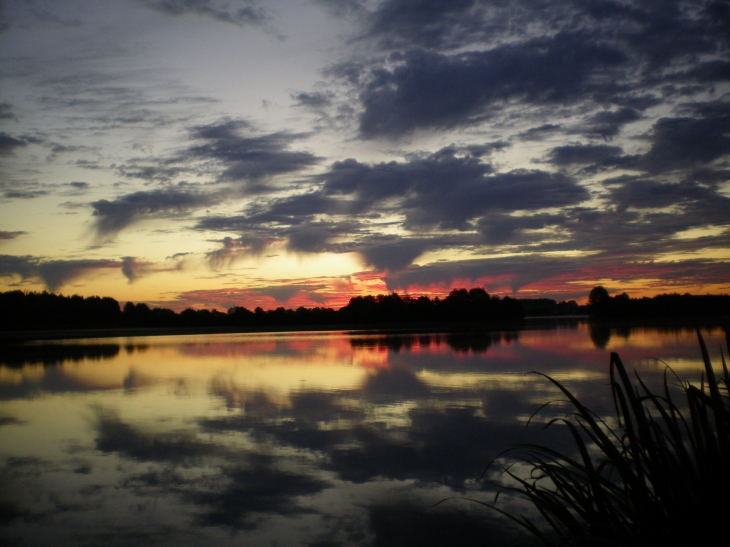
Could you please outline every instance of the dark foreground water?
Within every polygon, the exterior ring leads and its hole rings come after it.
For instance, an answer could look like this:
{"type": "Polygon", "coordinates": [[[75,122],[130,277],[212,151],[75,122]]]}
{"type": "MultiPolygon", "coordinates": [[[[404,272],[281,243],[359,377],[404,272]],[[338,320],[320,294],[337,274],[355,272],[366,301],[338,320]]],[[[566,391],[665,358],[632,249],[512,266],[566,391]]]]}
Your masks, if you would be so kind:
{"type": "MultiPolygon", "coordinates": [[[[542,431],[543,423],[570,410],[542,376],[525,374],[536,369],[565,383],[596,412],[610,415],[612,402],[607,388],[609,351],[615,351],[653,385],[658,386],[667,364],[682,378],[698,379],[702,361],[693,330],[596,330],[577,323],[513,332],[474,334],[350,334],[345,332],[154,337],[72,340],[0,349],[0,544],[34,545],[399,546],[523,544],[520,533],[490,509],[459,499],[431,506],[446,497],[492,501],[504,457],[480,480],[484,465],[515,442],[537,442],[568,446],[559,428],[542,431]],[[541,403],[555,400],[525,428],[526,421],[541,403]]],[[[718,366],[722,332],[704,331],[710,352],[718,366]]],[[[499,506],[517,513],[531,511],[518,497],[500,496],[499,506]]]]}

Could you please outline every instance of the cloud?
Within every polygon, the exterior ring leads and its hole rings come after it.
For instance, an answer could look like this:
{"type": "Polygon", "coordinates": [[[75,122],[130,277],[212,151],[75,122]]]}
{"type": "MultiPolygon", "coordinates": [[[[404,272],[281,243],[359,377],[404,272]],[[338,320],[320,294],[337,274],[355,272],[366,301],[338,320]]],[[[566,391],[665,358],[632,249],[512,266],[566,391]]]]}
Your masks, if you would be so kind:
{"type": "MultiPolygon", "coordinates": [[[[321,252],[326,248],[326,244],[333,235],[330,230],[333,226],[332,224],[320,222],[318,223],[312,223],[297,227],[289,236],[287,246],[288,250],[301,253],[314,253],[321,252]]],[[[339,230],[335,229],[335,234],[342,232],[339,230]]]]}
{"type": "Polygon", "coordinates": [[[116,261],[83,259],[61,260],[50,260],[27,256],[0,255],[0,277],[20,277],[22,281],[37,279],[42,281],[50,291],[55,291],[69,282],[84,276],[101,270],[114,269],[120,268],[120,263],[116,261]]]}
{"type": "Polygon", "coordinates": [[[615,166],[615,161],[623,155],[623,149],[617,146],[585,144],[587,145],[575,144],[564,145],[553,148],[548,155],[550,163],[559,166],[598,164],[608,163],[615,166]]]}
{"type": "Polygon", "coordinates": [[[542,239],[543,235],[537,235],[532,238],[527,236],[526,231],[543,229],[549,226],[553,226],[565,223],[568,218],[564,215],[540,214],[525,216],[514,216],[497,213],[493,213],[484,216],[476,224],[486,243],[490,245],[515,244],[525,244],[542,239]]]}
{"type": "Polygon", "coordinates": [[[59,11],[63,13],[54,13],[55,3],[51,2],[11,2],[5,1],[0,4],[0,32],[3,32],[12,27],[25,29],[34,24],[41,23],[48,23],[55,25],[70,27],[79,27],[81,24],[78,18],[73,18],[67,13],[73,10],[67,8],[59,11]]]}
{"type": "Polygon", "coordinates": [[[597,112],[585,118],[583,122],[578,127],[573,129],[572,132],[579,133],[592,138],[601,138],[605,140],[610,140],[617,136],[624,125],[640,120],[642,116],[640,112],[634,108],[625,107],[614,111],[607,110],[597,112]]]}
{"type": "Polygon", "coordinates": [[[179,260],[176,264],[168,265],[161,265],[146,261],[142,261],[135,257],[130,256],[122,257],[121,270],[123,275],[127,278],[129,283],[131,284],[144,277],[154,274],[164,272],[180,271],[183,266],[183,261],[179,260]]]}
{"type": "MultiPolygon", "coordinates": [[[[714,161],[730,154],[730,113],[699,118],[680,117],[676,118],[661,118],[654,125],[649,137],[651,147],[641,160],[642,167],[651,172],[658,173],[678,169],[689,169],[710,164],[714,161]]],[[[722,103],[726,108],[728,103],[722,103]]]]}
{"type": "Polygon", "coordinates": [[[6,199],[34,199],[43,196],[48,195],[49,192],[46,190],[17,189],[19,190],[9,190],[4,192],[3,195],[6,199]]]}
{"type": "Polygon", "coordinates": [[[27,234],[27,232],[21,231],[15,231],[11,232],[7,231],[0,231],[0,240],[9,240],[14,239],[19,236],[27,234]]]}
{"type": "MultiPolygon", "coordinates": [[[[604,182],[610,185],[609,199],[616,204],[619,211],[624,211],[631,207],[642,209],[659,209],[679,205],[701,206],[710,204],[719,211],[730,207],[730,199],[715,190],[691,181],[684,181],[676,183],[664,183],[650,179],[626,177],[613,181],[609,180],[604,182]]],[[[704,208],[702,214],[707,222],[713,222],[708,216],[709,211],[704,208]]]]}
{"type": "Polygon", "coordinates": [[[522,43],[499,46],[487,51],[462,53],[449,55],[419,50],[405,52],[392,70],[372,70],[366,83],[362,86],[359,97],[363,107],[360,119],[360,130],[363,138],[398,137],[419,129],[446,129],[483,120],[492,106],[514,100],[529,104],[569,104],[591,92],[596,86],[591,76],[600,69],[605,73],[616,70],[627,61],[622,51],[610,45],[593,41],[580,34],[561,33],[551,38],[539,38],[522,43]]]}
{"type": "Polygon", "coordinates": [[[209,264],[213,269],[217,269],[223,266],[229,267],[237,261],[250,256],[260,256],[272,241],[269,237],[249,237],[243,236],[238,239],[226,237],[221,241],[222,247],[206,254],[209,264]]]}
{"type": "Polygon", "coordinates": [[[221,194],[212,194],[183,189],[176,187],[175,188],[145,191],[140,191],[120,196],[113,200],[102,199],[91,203],[94,219],[94,229],[97,239],[104,241],[115,238],[120,231],[140,220],[156,218],[167,218],[186,214],[193,210],[211,205],[221,199],[221,194]]]}
{"type": "Polygon", "coordinates": [[[526,141],[542,141],[558,133],[562,130],[562,126],[558,124],[545,124],[528,129],[518,134],[516,138],[526,141]]]}
{"type": "MultiPolygon", "coordinates": [[[[0,120],[8,120],[15,119],[15,116],[12,111],[12,105],[9,103],[0,103],[0,120]]],[[[0,19],[0,32],[2,32],[2,23],[0,19]]],[[[1,13],[2,7],[0,7],[0,17],[2,17],[1,13]]]]}
{"type": "MultiPolygon", "coordinates": [[[[366,264],[379,270],[397,271],[403,269],[426,250],[477,244],[481,241],[471,235],[439,234],[431,230],[474,230],[478,220],[486,215],[505,215],[516,212],[528,213],[542,209],[576,205],[589,198],[589,192],[569,176],[537,170],[518,170],[494,174],[492,166],[483,159],[508,145],[501,141],[463,147],[450,146],[430,154],[414,154],[402,162],[367,164],[351,159],[335,162],[326,173],[312,177],[321,187],[308,192],[280,198],[260,199],[250,204],[240,215],[207,217],[199,220],[195,229],[241,233],[241,241],[230,238],[224,240],[224,246],[208,255],[215,267],[252,254],[251,242],[260,242],[255,251],[260,252],[263,243],[285,240],[287,250],[294,253],[357,252],[366,264]],[[378,220],[389,215],[402,215],[403,220],[395,223],[419,235],[384,236],[378,220]]],[[[535,225],[534,221],[522,220],[524,230],[535,225]]],[[[487,223],[482,223],[485,234],[487,223]]],[[[546,222],[543,216],[540,227],[546,222]]]]}
{"type": "MultiPolygon", "coordinates": [[[[730,44],[726,11],[719,2],[703,2],[690,8],[685,2],[674,0],[660,4],[637,1],[622,2],[578,2],[563,0],[548,3],[520,0],[514,2],[406,0],[388,0],[377,3],[359,3],[357,20],[362,24],[362,32],[353,42],[370,41],[382,52],[370,58],[355,56],[330,68],[326,74],[342,81],[360,101],[360,136],[367,139],[400,138],[419,130],[445,130],[480,124],[487,120],[523,124],[538,114],[553,118],[544,124],[546,128],[577,114],[584,119],[568,131],[606,140],[616,138],[624,125],[641,120],[644,110],[672,97],[703,92],[712,93],[728,79],[728,62],[723,58],[730,44]]],[[[523,133],[524,138],[536,137],[536,133],[523,133]]],[[[341,8],[343,3],[327,2],[341,8]]]]}
{"type": "Polygon", "coordinates": [[[301,93],[292,94],[292,98],[295,102],[295,106],[314,108],[316,109],[326,107],[331,105],[334,94],[330,92],[299,92],[301,93]]]}
{"type": "Polygon", "coordinates": [[[481,34],[485,31],[483,27],[484,23],[480,13],[480,3],[473,0],[455,0],[448,2],[429,0],[406,1],[402,0],[386,0],[378,5],[367,21],[367,35],[381,41],[381,47],[404,47],[415,45],[426,47],[446,47],[467,41],[470,35],[481,34]]]}
{"type": "Polygon", "coordinates": [[[247,0],[220,1],[215,0],[135,0],[150,9],[172,16],[180,16],[191,14],[209,17],[218,21],[234,24],[238,26],[249,25],[261,25],[269,20],[269,16],[265,10],[257,6],[255,2],[247,0]]]}
{"type": "Polygon", "coordinates": [[[198,160],[218,162],[222,170],[219,177],[221,181],[257,183],[276,175],[286,174],[296,172],[317,163],[320,159],[310,152],[294,151],[289,150],[289,146],[303,136],[284,132],[279,132],[260,135],[243,135],[242,130],[250,130],[250,124],[243,121],[228,120],[207,125],[199,126],[192,129],[192,137],[203,143],[190,147],[179,155],[176,161],[187,161],[198,160]]]}
{"type": "Polygon", "coordinates": [[[588,192],[573,179],[563,175],[534,170],[517,170],[505,173],[492,174],[492,167],[472,156],[458,156],[453,149],[447,148],[423,158],[416,158],[403,163],[392,162],[369,165],[350,159],[335,163],[322,177],[324,181],[323,192],[332,196],[354,194],[361,199],[370,201],[373,205],[394,198],[403,198],[400,210],[406,214],[406,227],[437,226],[462,229],[470,220],[496,210],[533,210],[577,204],[588,197],[588,192]]]}
{"type": "Polygon", "coordinates": [[[4,132],[0,132],[0,155],[9,155],[16,149],[24,147],[28,145],[28,140],[21,138],[16,138],[4,132]]]}
{"type": "Polygon", "coordinates": [[[428,248],[430,243],[428,239],[376,236],[368,239],[364,247],[359,250],[366,265],[371,266],[380,271],[400,271],[409,265],[428,248]]]}

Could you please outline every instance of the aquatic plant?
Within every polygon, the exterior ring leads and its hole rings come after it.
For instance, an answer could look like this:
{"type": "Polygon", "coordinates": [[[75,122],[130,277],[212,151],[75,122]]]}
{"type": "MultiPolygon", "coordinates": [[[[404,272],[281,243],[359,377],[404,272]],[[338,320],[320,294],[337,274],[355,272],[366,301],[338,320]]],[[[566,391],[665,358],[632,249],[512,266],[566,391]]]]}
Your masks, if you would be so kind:
{"type": "Polygon", "coordinates": [[[730,504],[730,373],[722,354],[723,373],[718,379],[713,369],[704,340],[696,329],[705,369],[699,387],[688,382],[679,382],[680,399],[673,398],[668,379],[672,369],[665,370],[663,394],[654,394],[636,373],[636,385],[632,382],[618,354],[610,353],[610,382],[617,420],[611,426],[582,403],[560,382],[545,375],[568,399],[575,411],[566,417],[552,420],[545,427],[561,423],[565,425],[575,445],[576,457],[545,446],[529,444],[516,447],[520,459],[532,470],[527,478],[508,466],[504,471],[518,484],[504,489],[526,496],[544,518],[548,526],[542,526],[523,515],[515,516],[491,504],[495,509],[526,528],[545,545],[592,546],[619,545],[623,546],[670,545],[710,542],[711,538],[727,535],[725,525],[730,504]],[[681,409],[675,400],[685,402],[681,409]]]}

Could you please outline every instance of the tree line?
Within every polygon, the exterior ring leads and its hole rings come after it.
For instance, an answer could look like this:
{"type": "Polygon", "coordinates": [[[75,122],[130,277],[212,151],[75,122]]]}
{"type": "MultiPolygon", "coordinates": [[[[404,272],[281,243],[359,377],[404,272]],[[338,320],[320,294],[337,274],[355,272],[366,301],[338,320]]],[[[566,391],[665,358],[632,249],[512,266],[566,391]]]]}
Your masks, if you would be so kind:
{"type": "Polygon", "coordinates": [[[482,288],[454,289],[444,298],[415,297],[396,293],[352,297],[347,305],[338,310],[322,307],[287,309],[281,307],[269,310],[258,307],[252,310],[237,305],[226,311],[187,309],[179,313],[167,308],[150,308],[147,304],[127,302],[122,308],[114,298],[70,296],[41,292],[12,291],[0,293],[0,331],[64,329],[131,328],[192,328],[209,327],[254,328],[271,327],[275,328],[331,326],[335,327],[480,322],[519,322],[526,316],[548,316],[588,314],[595,318],[666,318],[727,317],[730,313],[730,295],[693,295],[665,294],[649,298],[631,298],[624,293],[611,297],[604,287],[597,286],[590,293],[587,306],[579,306],[575,301],[559,302],[549,299],[516,299],[491,295],[482,288]]]}
{"type": "Polygon", "coordinates": [[[691,320],[698,318],[713,318],[722,319],[730,316],[730,295],[702,295],[680,294],[675,293],[658,295],[653,297],[631,298],[624,292],[611,297],[603,286],[597,286],[590,291],[587,308],[590,316],[597,318],[616,319],[675,318],[691,320]]]}
{"type": "Polygon", "coordinates": [[[230,308],[225,313],[217,310],[195,310],[190,308],[178,313],[167,308],[150,308],[147,304],[127,302],[122,308],[114,298],[67,296],[45,292],[12,291],[0,293],[0,330],[13,330],[104,328],[257,327],[380,325],[458,322],[521,321],[524,317],[524,309],[519,300],[507,297],[502,298],[491,295],[481,288],[455,289],[445,298],[413,297],[396,293],[353,297],[346,306],[338,310],[323,307],[288,309],[281,307],[267,311],[259,307],[253,310],[238,306],[230,308]]]}

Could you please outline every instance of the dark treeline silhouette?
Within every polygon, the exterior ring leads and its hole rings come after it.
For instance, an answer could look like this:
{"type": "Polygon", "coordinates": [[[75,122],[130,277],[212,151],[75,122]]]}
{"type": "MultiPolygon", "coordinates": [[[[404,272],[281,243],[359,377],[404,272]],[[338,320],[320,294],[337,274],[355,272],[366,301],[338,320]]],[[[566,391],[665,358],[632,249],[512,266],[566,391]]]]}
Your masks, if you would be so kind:
{"type": "Polygon", "coordinates": [[[590,291],[587,307],[590,315],[596,318],[625,319],[637,319],[648,318],[657,319],[680,318],[688,320],[693,320],[697,318],[725,318],[730,316],[730,295],[719,295],[663,294],[652,297],[630,298],[625,292],[612,297],[604,287],[598,286],[590,291]]]}
{"type": "Polygon", "coordinates": [[[114,298],[93,296],[85,298],[77,295],[71,296],[64,296],[46,292],[40,293],[17,291],[0,293],[0,329],[5,330],[64,329],[87,328],[107,328],[121,326],[123,318],[118,302],[114,298]]]}
{"type": "Polygon", "coordinates": [[[349,324],[429,323],[434,322],[459,322],[518,321],[524,318],[524,311],[518,300],[507,297],[501,298],[489,295],[483,288],[455,289],[444,299],[437,298],[401,296],[397,294],[357,297],[352,298],[349,303],[338,312],[342,322],[349,324]]]}
{"type": "Polygon", "coordinates": [[[557,302],[555,300],[546,298],[541,298],[537,299],[520,299],[519,301],[523,308],[525,315],[531,317],[558,316],[572,316],[586,313],[586,308],[577,304],[577,302],[573,300],[557,302]]]}
{"type": "Polygon", "coordinates": [[[627,319],[648,318],[670,318],[693,319],[699,317],[725,317],[730,315],[730,295],[691,295],[667,294],[649,298],[633,299],[622,293],[613,297],[600,285],[590,292],[588,306],[578,306],[575,301],[559,302],[549,299],[519,299],[494,297],[481,288],[455,289],[445,298],[414,297],[395,293],[383,295],[353,297],[346,306],[338,310],[317,307],[309,308],[264,310],[260,307],[253,310],[238,306],[230,308],[227,312],[187,309],[179,313],[166,308],[150,308],[147,304],[127,302],[122,309],[117,301],[109,297],[66,296],[48,293],[13,291],[0,293],[0,331],[126,328],[298,328],[442,324],[451,323],[518,322],[526,316],[567,316],[580,314],[586,310],[595,318],[627,319]]]}
{"type": "Polygon", "coordinates": [[[394,325],[462,322],[492,322],[519,321],[524,318],[524,310],[519,300],[507,297],[501,298],[490,295],[483,288],[455,289],[445,298],[412,297],[395,294],[353,297],[341,310],[319,307],[309,308],[264,310],[259,307],[252,311],[240,306],[232,307],[225,313],[214,310],[199,310],[187,309],[179,313],[163,308],[150,308],[147,304],[127,302],[121,310],[118,301],[111,298],[67,296],[53,294],[17,291],[0,293],[0,330],[9,331],[28,330],[96,328],[123,328],[280,327],[394,325]]]}

